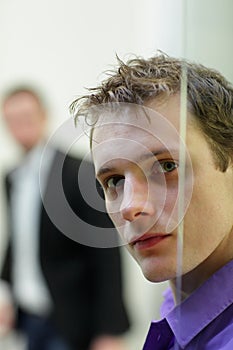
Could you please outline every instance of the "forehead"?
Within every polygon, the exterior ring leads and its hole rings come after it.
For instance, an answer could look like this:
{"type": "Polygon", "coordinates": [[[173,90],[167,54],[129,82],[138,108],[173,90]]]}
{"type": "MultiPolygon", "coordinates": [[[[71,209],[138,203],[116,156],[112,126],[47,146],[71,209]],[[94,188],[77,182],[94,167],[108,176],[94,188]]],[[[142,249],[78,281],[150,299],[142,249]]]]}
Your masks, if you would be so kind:
{"type": "Polygon", "coordinates": [[[116,158],[129,158],[132,160],[142,157],[144,153],[149,151],[154,153],[161,152],[177,152],[180,144],[179,130],[180,110],[178,97],[174,97],[161,104],[157,104],[153,101],[144,106],[132,105],[122,105],[116,112],[111,114],[107,113],[101,115],[95,128],[93,134],[92,144],[94,161],[97,167],[101,166],[101,163],[107,162],[116,158]]]}
{"type": "Polygon", "coordinates": [[[135,131],[129,128],[127,132],[126,129],[120,126],[134,126],[142,130],[154,133],[158,136],[167,133],[169,137],[172,128],[179,132],[180,114],[180,95],[178,94],[170,97],[165,100],[153,99],[150,100],[143,105],[138,105],[130,103],[118,103],[109,105],[107,104],[94,107],[93,112],[97,114],[97,122],[95,125],[93,135],[93,142],[98,142],[105,136],[101,137],[101,132],[107,131],[111,128],[113,137],[121,132],[126,134],[135,131]],[[95,137],[97,133],[99,137],[95,137]]]}
{"type": "Polygon", "coordinates": [[[4,110],[8,112],[14,112],[18,110],[19,108],[24,109],[34,108],[38,108],[40,107],[40,103],[37,97],[32,94],[28,92],[20,92],[7,98],[4,104],[4,110]]]}

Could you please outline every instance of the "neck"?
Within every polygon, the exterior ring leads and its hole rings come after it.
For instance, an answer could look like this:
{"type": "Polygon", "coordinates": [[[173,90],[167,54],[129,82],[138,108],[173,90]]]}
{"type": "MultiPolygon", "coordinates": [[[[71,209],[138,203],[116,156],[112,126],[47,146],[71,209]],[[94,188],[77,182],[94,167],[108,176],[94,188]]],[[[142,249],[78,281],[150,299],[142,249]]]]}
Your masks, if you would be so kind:
{"type": "Polygon", "coordinates": [[[193,270],[181,276],[181,280],[177,277],[169,282],[172,290],[174,299],[176,305],[183,301],[188,297],[209,278],[218,270],[228,263],[229,261],[233,259],[233,253],[230,251],[228,255],[221,250],[216,258],[216,252],[210,256],[193,270]]]}

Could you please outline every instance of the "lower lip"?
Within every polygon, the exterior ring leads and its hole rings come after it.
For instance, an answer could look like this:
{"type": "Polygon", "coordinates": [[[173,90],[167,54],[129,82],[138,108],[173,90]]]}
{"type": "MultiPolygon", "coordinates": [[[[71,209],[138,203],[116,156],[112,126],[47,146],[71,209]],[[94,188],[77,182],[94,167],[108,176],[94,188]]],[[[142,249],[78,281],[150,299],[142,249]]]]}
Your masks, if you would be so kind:
{"type": "Polygon", "coordinates": [[[134,244],[134,247],[138,250],[143,250],[148,249],[155,246],[156,245],[165,240],[165,239],[169,237],[169,235],[165,235],[167,236],[153,237],[143,240],[139,241],[134,244]]]}

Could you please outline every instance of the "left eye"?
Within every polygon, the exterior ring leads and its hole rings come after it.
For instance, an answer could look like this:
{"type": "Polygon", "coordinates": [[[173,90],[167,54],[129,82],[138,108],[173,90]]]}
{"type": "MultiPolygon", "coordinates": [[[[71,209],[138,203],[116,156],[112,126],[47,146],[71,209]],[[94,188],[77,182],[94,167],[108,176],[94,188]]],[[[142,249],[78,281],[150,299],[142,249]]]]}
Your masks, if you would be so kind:
{"type": "Polygon", "coordinates": [[[155,165],[156,170],[155,168],[156,173],[169,173],[173,171],[178,168],[178,164],[174,161],[159,161],[161,162],[156,162],[156,167],[155,165]]]}

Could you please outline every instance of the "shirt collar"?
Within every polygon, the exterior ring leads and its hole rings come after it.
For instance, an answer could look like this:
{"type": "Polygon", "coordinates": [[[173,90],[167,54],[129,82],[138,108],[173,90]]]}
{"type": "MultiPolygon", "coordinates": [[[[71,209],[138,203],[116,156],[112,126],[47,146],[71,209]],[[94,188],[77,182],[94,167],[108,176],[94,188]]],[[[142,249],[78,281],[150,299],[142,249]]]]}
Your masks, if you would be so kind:
{"type": "MultiPolygon", "coordinates": [[[[166,319],[175,336],[175,337],[182,349],[200,332],[218,316],[229,306],[233,303],[233,288],[231,275],[233,275],[233,259],[230,262],[220,269],[213,275],[202,285],[178,306],[174,307],[166,316],[166,319]],[[223,285],[224,287],[224,294],[223,291],[223,285]]],[[[165,304],[169,303],[167,308],[171,309],[171,290],[166,295],[166,299],[165,304]]]]}

